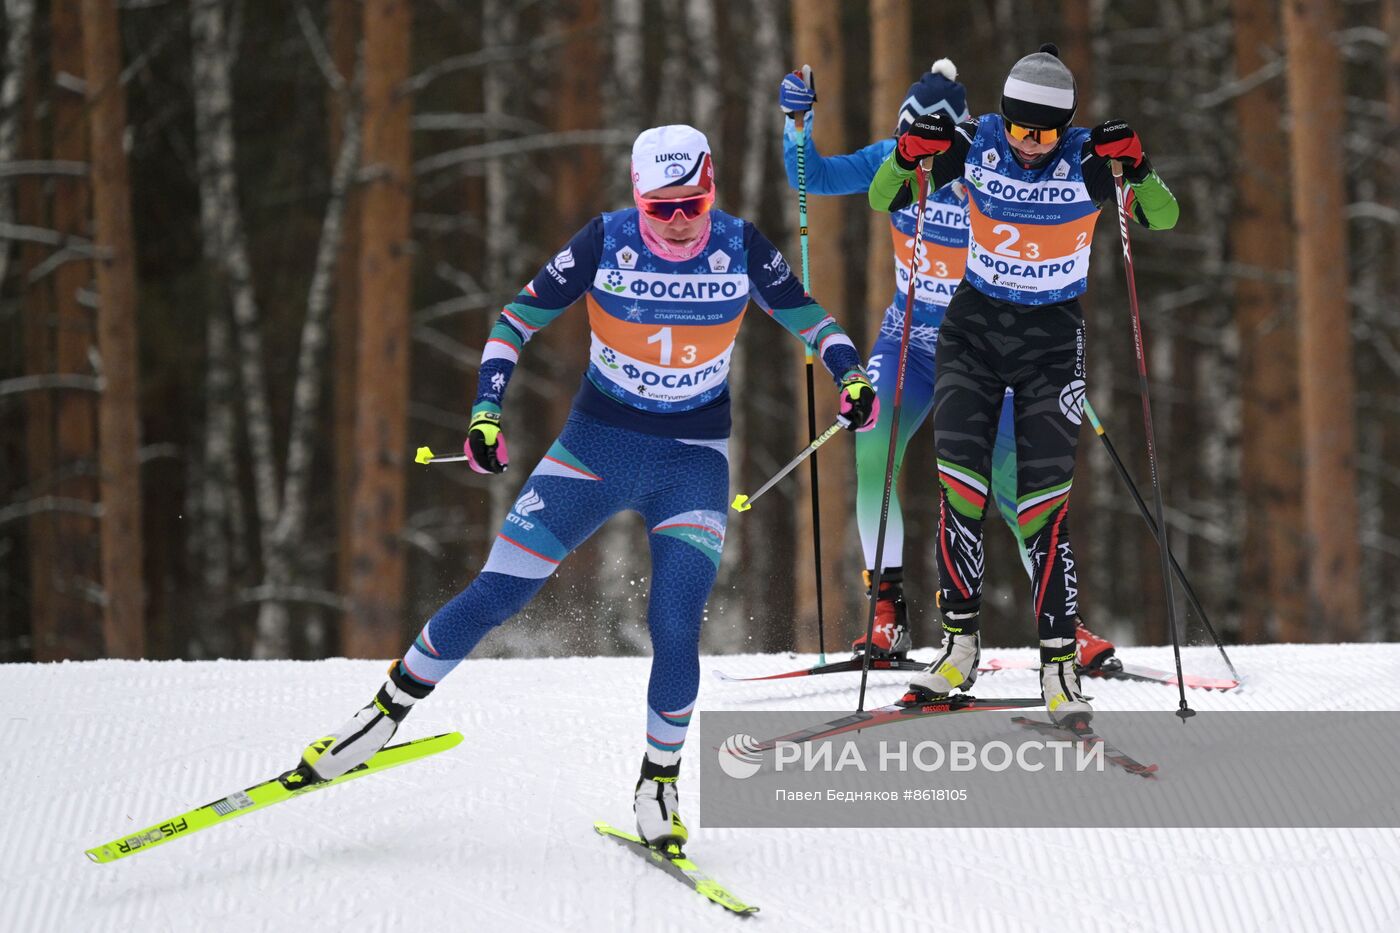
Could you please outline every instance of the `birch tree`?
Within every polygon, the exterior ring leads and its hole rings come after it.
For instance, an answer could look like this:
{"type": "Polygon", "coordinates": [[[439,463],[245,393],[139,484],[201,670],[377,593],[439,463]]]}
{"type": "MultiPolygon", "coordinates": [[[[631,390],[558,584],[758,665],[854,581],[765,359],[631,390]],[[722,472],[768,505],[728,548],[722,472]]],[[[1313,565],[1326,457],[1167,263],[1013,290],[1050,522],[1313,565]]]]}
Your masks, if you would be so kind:
{"type": "MultiPolygon", "coordinates": [[[[232,129],[231,46],[225,7],[221,0],[192,0],[190,19],[199,190],[200,224],[204,261],[214,274],[208,287],[210,311],[204,323],[204,431],[196,498],[199,523],[192,538],[207,600],[227,608],[235,557],[231,526],[244,508],[238,476],[238,417],[235,408],[235,367],[238,363],[225,289],[234,291],[234,303],[241,305],[245,323],[258,315],[252,284],[252,270],[238,204],[232,129]]],[[[272,452],[269,405],[262,393],[262,355],[259,351],[241,372],[246,390],[243,395],[255,456],[260,526],[277,507],[269,495],[276,489],[276,478],[269,475],[272,452]]],[[[201,650],[233,650],[216,627],[200,640],[201,650]]],[[[279,625],[284,619],[259,623],[260,628],[279,625]]]]}
{"type": "MultiPolygon", "coordinates": [[[[253,480],[254,500],[264,567],[278,562],[268,539],[281,511],[270,402],[264,363],[260,316],[238,195],[235,141],[232,122],[231,49],[225,0],[191,0],[190,22],[202,241],[205,260],[218,272],[229,293],[241,392],[253,480]]],[[[287,609],[282,603],[267,601],[260,606],[253,648],[254,657],[285,657],[289,650],[287,609]]],[[[206,437],[207,461],[215,475],[234,445],[228,442],[229,414],[215,408],[206,437]]],[[[221,405],[224,325],[217,321],[208,336],[214,382],[210,405],[221,405]]],[[[216,516],[223,508],[212,501],[206,504],[216,516]]]]}
{"type": "Polygon", "coordinates": [[[645,34],[648,44],[661,49],[660,80],[652,116],[652,125],[690,122],[693,117],[689,114],[691,71],[696,63],[690,52],[683,5],[665,4],[653,8],[653,15],[661,18],[652,20],[645,34]]]}
{"type": "MultiPolygon", "coordinates": [[[[289,600],[315,595],[294,587],[297,572],[295,548],[305,525],[313,440],[322,380],[322,360],[327,342],[331,276],[339,246],[345,197],[359,155],[359,127],[347,130],[340,143],[308,296],[293,387],[285,466],[280,484],[273,431],[271,394],[265,369],[262,326],[237,194],[236,152],[232,126],[232,49],[225,0],[194,0],[190,20],[193,53],[196,124],[200,139],[199,168],[203,238],[206,261],[221,268],[230,291],[253,475],[263,582],[246,596],[260,603],[252,655],[264,658],[287,657],[291,650],[289,600]]],[[[206,445],[222,445],[231,423],[223,419],[209,426],[213,438],[206,445]]],[[[218,464],[219,449],[205,451],[218,464]]],[[[210,342],[222,337],[217,324],[210,342]]]]}
{"type": "MultiPolygon", "coordinates": [[[[360,216],[359,188],[353,183],[346,192],[345,215],[336,272],[332,316],[333,347],[332,458],[335,480],[337,556],[336,592],[347,594],[353,570],[350,562],[351,544],[351,508],[355,456],[354,419],[357,389],[356,370],[359,308],[358,275],[360,216]]],[[[354,73],[361,37],[362,15],[359,0],[327,0],[327,29],[332,67],[341,78],[354,73]]],[[[328,129],[332,151],[339,151],[353,125],[359,123],[359,114],[347,114],[344,88],[327,87],[328,129]]]]}
{"type": "Polygon", "coordinates": [[[690,0],[684,5],[686,25],[690,48],[687,58],[690,70],[688,81],[691,94],[690,113],[683,121],[697,127],[710,138],[712,148],[721,147],[720,101],[722,92],[719,66],[720,60],[715,0],[690,0]]]}
{"type": "MultiPolygon", "coordinates": [[[[642,30],[643,14],[643,0],[610,0],[609,23],[611,64],[608,74],[608,90],[604,113],[609,125],[633,139],[643,129],[642,87],[644,42],[642,30]]],[[[620,175],[605,180],[614,202],[624,202],[630,195],[630,179],[620,175]]]]}
{"type": "MultiPolygon", "coordinates": [[[[19,140],[19,119],[23,79],[27,71],[34,12],[34,0],[4,0],[7,32],[0,76],[0,165],[15,159],[19,140]]],[[[7,226],[13,222],[15,205],[11,186],[3,183],[0,187],[0,226],[7,226]]],[[[10,240],[0,237],[0,285],[5,281],[10,255],[10,240]]]]}

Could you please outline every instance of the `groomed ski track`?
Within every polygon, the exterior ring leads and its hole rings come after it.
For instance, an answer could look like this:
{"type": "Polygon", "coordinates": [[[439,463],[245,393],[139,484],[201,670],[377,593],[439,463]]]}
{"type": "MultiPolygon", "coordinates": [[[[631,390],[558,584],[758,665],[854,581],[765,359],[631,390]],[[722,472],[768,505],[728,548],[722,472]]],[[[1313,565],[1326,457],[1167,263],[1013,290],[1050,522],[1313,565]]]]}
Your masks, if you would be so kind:
{"type": "MultiPolygon", "coordinates": [[[[0,929],[7,931],[370,930],[646,931],[732,929],[898,931],[922,928],[969,931],[1384,931],[1400,929],[1400,833],[1390,830],[707,830],[698,825],[696,740],[681,784],[695,861],[763,914],[737,919],[593,834],[595,819],[627,827],[644,723],[645,657],[468,661],[404,723],[399,739],[458,729],[467,740],[451,752],[277,807],[108,866],[89,863],[82,850],[261,780],[293,764],[300,747],[364,704],[383,677],[384,662],[98,662],[0,666],[6,702],[0,717],[0,929]]],[[[1231,654],[1245,682],[1231,693],[1188,691],[1196,709],[1400,710],[1400,644],[1238,647],[1231,654]]],[[[704,657],[699,709],[854,709],[858,674],[741,684],[718,684],[711,670],[741,675],[780,671],[815,662],[815,655],[704,657]]],[[[1175,709],[1176,690],[1151,683],[1088,681],[1102,710],[1175,709]]],[[[1019,695],[1039,689],[1032,670],[983,675],[979,695],[1019,695]]],[[[903,674],[874,673],[867,706],[889,703],[902,691],[903,674]]],[[[1213,649],[1187,649],[1187,672],[1224,674],[1213,649]]],[[[1169,648],[1130,648],[1123,655],[1161,669],[1173,666],[1169,648]]]]}

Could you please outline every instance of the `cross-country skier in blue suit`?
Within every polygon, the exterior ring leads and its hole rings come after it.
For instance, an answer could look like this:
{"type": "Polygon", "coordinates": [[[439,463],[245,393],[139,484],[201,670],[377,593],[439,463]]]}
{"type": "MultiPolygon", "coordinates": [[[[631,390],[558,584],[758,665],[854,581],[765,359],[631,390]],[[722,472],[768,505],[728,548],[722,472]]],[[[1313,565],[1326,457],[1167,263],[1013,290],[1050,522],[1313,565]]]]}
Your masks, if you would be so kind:
{"type": "Polygon", "coordinates": [[[502,400],[520,352],[535,333],[584,297],[591,330],[588,370],[561,435],[526,479],[478,577],[430,619],[371,702],[337,730],[309,745],[299,766],[312,779],[329,779],[365,761],[387,743],[406,714],[467,656],[484,635],[522,609],[568,554],[619,511],[637,510],[646,522],[653,569],[647,616],[654,652],[647,697],[645,751],[633,798],[639,836],[658,848],[683,843],[688,834],[678,812],[679,759],[699,686],[698,646],[703,612],[722,555],[728,502],[729,366],[738,328],[750,300],[818,355],[840,389],[839,418],[851,430],[868,430],[878,417],[878,401],[851,340],[794,276],[779,250],[749,222],[716,210],[712,159],[706,137],[689,126],[665,126],[642,132],[632,150],[633,207],[599,216],[584,227],[503,310],[487,341],[465,452],[478,472],[501,473],[509,461],[502,429],[502,400]]]}

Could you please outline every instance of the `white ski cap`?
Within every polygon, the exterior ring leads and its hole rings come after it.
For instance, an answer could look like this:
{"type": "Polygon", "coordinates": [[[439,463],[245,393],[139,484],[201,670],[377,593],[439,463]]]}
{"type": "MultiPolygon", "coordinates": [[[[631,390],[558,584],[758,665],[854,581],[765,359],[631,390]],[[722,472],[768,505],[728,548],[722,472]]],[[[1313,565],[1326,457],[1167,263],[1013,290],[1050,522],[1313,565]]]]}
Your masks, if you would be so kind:
{"type": "Polygon", "coordinates": [[[637,137],[632,150],[632,181],[637,192],[641,195],[663,187],[696,185],[713,191],[713,167],[709,143],[704,134],[689,125],[668,125],[645,130],[637,137]]]}

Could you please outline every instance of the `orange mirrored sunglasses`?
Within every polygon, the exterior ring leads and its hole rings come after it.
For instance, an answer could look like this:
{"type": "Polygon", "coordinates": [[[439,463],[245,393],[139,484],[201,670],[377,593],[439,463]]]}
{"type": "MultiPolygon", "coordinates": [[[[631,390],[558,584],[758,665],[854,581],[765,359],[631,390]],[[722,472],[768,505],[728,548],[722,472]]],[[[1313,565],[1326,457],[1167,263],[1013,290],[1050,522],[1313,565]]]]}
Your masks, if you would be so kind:
{"type": "Polygon", "coordinates": [[[715,200],[715,192],[711,190],[698,195],[673,199],[655,199],[638,197],[640,207],[647,215],[664,222],[669,222],[678,212],[688,219],[696,219],[711,209],[715,200]]]}
{"type": "Polygon", "coordinates": [[[1057,142],[1062,134],[1062,129],[1039,129],[1023,126],[1007,119],[1006,124],[1009,135],[1016,140],[1029,139],[1033,142],[1041,144],[1051,144],[1057,142]]]}

